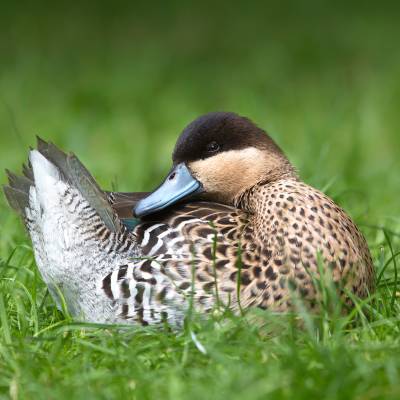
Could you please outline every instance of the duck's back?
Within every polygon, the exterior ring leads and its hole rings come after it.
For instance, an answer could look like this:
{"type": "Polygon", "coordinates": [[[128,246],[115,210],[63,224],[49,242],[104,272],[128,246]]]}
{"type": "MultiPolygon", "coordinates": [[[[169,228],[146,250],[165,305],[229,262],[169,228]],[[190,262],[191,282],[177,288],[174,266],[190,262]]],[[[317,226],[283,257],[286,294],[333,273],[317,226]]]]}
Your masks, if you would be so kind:
{"type": "Polygon", "coordinates": [[[173,321],[181,318],[192,297],[194,307],[199,311],[208,312],[219,302],[223,305],[237,306],[237,281],[238,259],[240,259],[240,245],[244,230],[248,228],[248,215],[242,211],[229,206],[205,202],[194,202],[180,205],[147,218],[135,227],[132,233],[136,239],[141,255],[136,259],[105,277],[102,287],[109,297],[120,304],[120,314],[122,318],[135,319],[142,323],[151,320],[152,315],[158,319],[173,321]]]}

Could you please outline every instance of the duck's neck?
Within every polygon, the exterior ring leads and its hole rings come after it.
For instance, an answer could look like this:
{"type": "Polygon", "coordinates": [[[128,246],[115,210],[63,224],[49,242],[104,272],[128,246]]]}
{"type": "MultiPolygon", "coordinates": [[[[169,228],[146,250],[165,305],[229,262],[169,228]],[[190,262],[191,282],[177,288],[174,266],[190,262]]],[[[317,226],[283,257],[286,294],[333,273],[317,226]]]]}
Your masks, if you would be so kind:
{"type": "Polygon", "coordinates": [[[272,202],[279,202],[281,196],[285,190],[298,180],[295,176],[289,176],[267,183],[258,184],[247,191],[241,196],[240,201],[236,206],[248,212],[249,214],[249,221],[252,227],[254,234],[254,239],[257,238],[263,243],[271,236],[272,223],[271,225],[272,202]]]}
{"type": "Polygon", "coordinates": [[[252,214],[259,215],[265,213],[268,208],[268,202],[271,201],[272,193],[275,189],[280,182],[289,181],[297,181],[299,178],[297,172],[294,167],[284,155],[280,154],[278,157],[279,163],[275,159],[275,163],[271,166],[268,164],[263,178],[260,179],[258,183],[247,188],[238,196],[233,201],[235,207],[245,210],[252,214]]]}
{"type": "Polygon", "coordinates": [[[290,181],[294,182],[298,181],[298,177],[292,174],[283,176],[276,180],[260,183],[254,186],[242,194],[235,203],[235,206],[248,212],[258,218],[263,216],[271,206],[270,201],[279,201],[280,192],[285,190],[286,185],[290,185],[290,181]]]}

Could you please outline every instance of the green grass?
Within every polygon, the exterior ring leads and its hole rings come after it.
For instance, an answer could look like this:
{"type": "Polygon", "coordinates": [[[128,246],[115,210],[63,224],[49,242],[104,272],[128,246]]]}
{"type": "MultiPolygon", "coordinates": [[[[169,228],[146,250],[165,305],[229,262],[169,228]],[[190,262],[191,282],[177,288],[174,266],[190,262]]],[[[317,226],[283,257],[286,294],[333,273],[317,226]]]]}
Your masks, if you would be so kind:
{"type": "Polygon", "coordinates": [[[400,245],[400,141],[399,128],[400,92],[399,5],[381,2],[374,6],[363,3],[313,1],[244,5],[203,3],[196,7],[177,2],[151,8],[118,2],[111,8],[90,5],[80,9],[71,4],[57,6],[1,5],[0,18],[0,181],[5,182],[4,168],[18,170],[37,134],[77,154],[104,187],[125,190],[148,190],[156,186],[169,167],[171,149],[180,130],[196,116],[211,110],[231,110],[250,117],[269,132],[285,150],[305,181],[327,192],[349,212],[366,235],[380,281],[375,297],[346,318],[324,314],[318,322],[308,318],[301,329],[292,317],[257,313],[257,320],[263,320],[263,329],[250,318],[237,317],[194,319],[190,324],[205,352],[192,339],[188,330],[178,334],[166,330],[136,329],[79,325],[57,311],[43,284],[34,263],[31,246],[20,222],[0,198],[0,397],[16,399],[49,398],[98,398],[245,399],[278,398],[375,399],[400,397],[400,306],[397,273],[400,245]]]}

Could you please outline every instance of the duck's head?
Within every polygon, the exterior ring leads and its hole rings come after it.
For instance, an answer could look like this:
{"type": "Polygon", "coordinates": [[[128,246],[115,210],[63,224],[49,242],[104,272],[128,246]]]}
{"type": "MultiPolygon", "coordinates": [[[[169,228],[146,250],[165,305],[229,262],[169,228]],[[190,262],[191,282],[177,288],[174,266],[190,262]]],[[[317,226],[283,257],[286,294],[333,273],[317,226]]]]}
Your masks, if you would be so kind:
{"type": "Polygon", "coordinates": [[[199,198],[226,204],[234,205],[243,194],[258,184],[272,182],[283,177],[296,176],[294,169],[282,151],[265,132],[248,119],[234,113],[222,112],[214,112],[200,117],[187,126],[178,139],[173,152],[173,167],[162,184],[147,197],[139,201],[134,211],[138,218],[161,210],[179,201],[195,195],[199,198]]]}

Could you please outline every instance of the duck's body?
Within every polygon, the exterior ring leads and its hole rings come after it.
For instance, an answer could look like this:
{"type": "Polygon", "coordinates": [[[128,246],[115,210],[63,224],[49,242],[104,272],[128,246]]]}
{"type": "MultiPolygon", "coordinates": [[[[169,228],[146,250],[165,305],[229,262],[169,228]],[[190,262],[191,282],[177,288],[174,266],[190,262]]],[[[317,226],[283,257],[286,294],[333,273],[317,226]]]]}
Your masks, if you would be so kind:
{"type": "MultiPolygon", "coordinates": [[[[52,145],[42,142],[30,154],[31,169],[25,168],[25,177],[10,176],[10,186],[4,189],[10,204],[22,214],[32,240],[37,265],[54,298],[61,305],[60,291],[64,296],[70,311],[75,317],[94,322],[156,324],[166,321],[174,326],[181,326],[192,296],[194,308],[202,312],[209,311],[219,304],[235,309],[251,307],[279,310],[291,309],[293,291],[313,309],[319,297],[314,284],[319,275],[318,263],[322,262],[338,286],[362,297],[374,288],[374,280],[372,262],[365,240],[348,216],[324,194],[302,183],[285,158],[278,170],[269,170],[269,179],[258,179],[257,168],[246,164],[247,158],[241,152],[243,173],[236,177],[226,167],[237,154],[236,148],[218,156],[224,161],[225,170],[212,168],[212,174],[204,175],[209,158],[195,156],[183,171],[185,177],[179,178],[181,161],[191,155],[187,143],[183,147],[175,150],[176,167],[166,181],[169,186],[184,178],[186,191],[198,191],[199,186],[190,181],[190,175],[196,176],[204,189],[201,195],[206,201],[193,200],[189,203],[170,206],[169,196],[177,197],[162,186],[151,195],[110,193],[103,192],[86,170],[73,155],[67,156],[52,145]],[[137,214],[144,216],[138,224],[128,230],[122,222],[131,222],[132,208],[136,205],[137,214]],[[164,200],[169,207],[159,206],[164,200]]],[[[270,168],[272,159],[280,160],[280,154],[275,152],[266,164],[270,168]]],[[[341,293],[345,301],[349,299],[344,289],[341,293]]],[[[260,156],[252,150],[254,158],[260,156]]]]}

